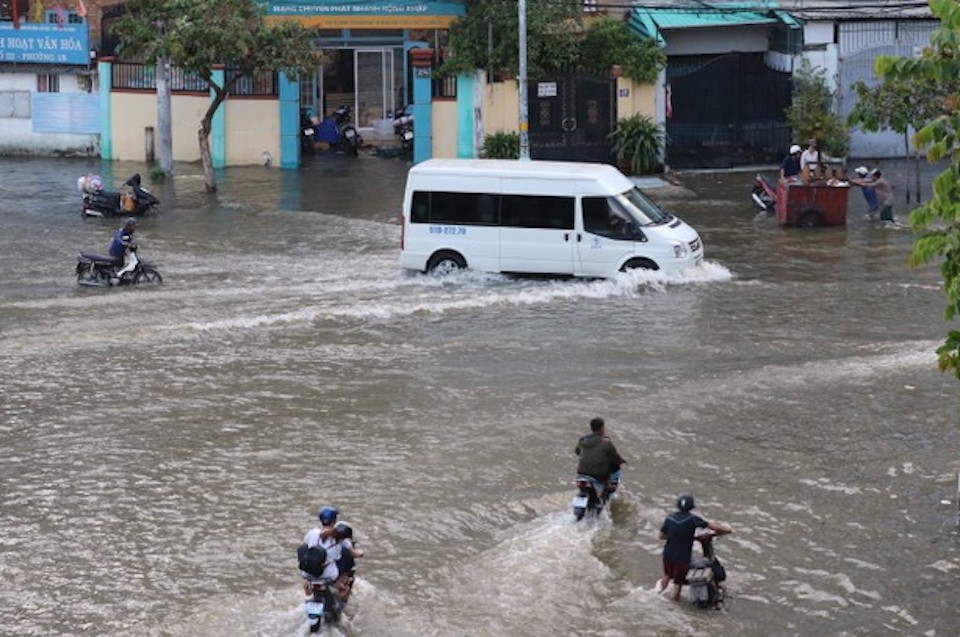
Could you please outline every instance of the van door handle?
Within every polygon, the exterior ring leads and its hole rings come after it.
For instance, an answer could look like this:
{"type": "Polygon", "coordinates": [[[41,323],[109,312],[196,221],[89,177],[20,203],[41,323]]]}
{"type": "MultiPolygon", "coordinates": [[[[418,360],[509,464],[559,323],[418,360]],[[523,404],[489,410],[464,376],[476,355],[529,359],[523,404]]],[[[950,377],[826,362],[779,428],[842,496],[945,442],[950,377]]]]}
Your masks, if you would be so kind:
{"type": "Polygon", "coordinates": [[[565,242],[569,242],[570,238],[570,234],[568,233],[564,233],[564,236],[565,242]]]}
{"type": "Polygon", "coordinates": [[[582,235],[579,233],[577,233],[577,243],[582,242],[582,235]]]}

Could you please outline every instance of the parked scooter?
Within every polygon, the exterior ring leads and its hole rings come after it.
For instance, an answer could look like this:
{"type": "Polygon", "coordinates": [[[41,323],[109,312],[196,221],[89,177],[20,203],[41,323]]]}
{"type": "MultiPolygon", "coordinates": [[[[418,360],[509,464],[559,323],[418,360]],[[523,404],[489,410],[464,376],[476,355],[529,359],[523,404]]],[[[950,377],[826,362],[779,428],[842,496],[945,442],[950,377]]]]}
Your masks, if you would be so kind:
{"type": "Polygon", "coordinates": [[[309,109],[300,109],[300,124],[301,134],[300,138],[301,146],[301,151],[310,154],[314,154],[316,150],[317,135],[316,128],[309,109]]]}
{"type": "Polygon", "coordinates": [[[586,516],[598,517],[619,486],[620,480],[620,471],[616,471],[611,475],[609,480],[605,483],[590,476],[581,474],[577,475],[576,482],[578,492],[572,502],[572,508],[576,521],[580,521],[586,516]]]}
{"type": "Polygon", "coordinates": [[[689,587],[689,596],[697,607],[703,609],[719,609],[723,604],[725,593],[722,583],[726,578],[726,572],[724,567],[716,556],[712,541],[718,534],[709,528],[697,529],[695,539],[701,544],[702,552],[702,557],[692,557],[687,575],[686,582],[689,587]]]}
{"type": "Polygon", "coordinates": [[[751,192],[751,198],[755,206],[761,211],[771,211],[776,207],[777,195],[776,188],[764,177],[760,174],[757,174],[753,188],[751,192]]]}
{"type": "Polygon", "coordinates": [[[82,214],[86,217],[105,217],[145,215],[155,211],[161,202],[141,185],[141,177],[138,172],[124,182],[123,186],[129,188],[129,192],[119,191],[115,192],[103,190],[104,184],[101,176],[89,174],[78,178],[77,185],[82,194],[83,205],[82,214]]]}
{"type": "Polygon", "coordinates": [[[351,122],[352,116],[352,108],[348,105],[342,105],[333,112],[333,117],[337,133],[337,147],[345,151],[354,156],[358,156],[358,149],[363,142],[362,137],[351,122]]]}
{"type": "Polygon", "coordinates": [[[401,147],[401,151],[408,152],[412,150],[414,137],[413,128],[414,119],[412,114],[409,110],[411,106],[404,106],[397,110],[394,116],[394,130],[400,141],[401,147]]]}

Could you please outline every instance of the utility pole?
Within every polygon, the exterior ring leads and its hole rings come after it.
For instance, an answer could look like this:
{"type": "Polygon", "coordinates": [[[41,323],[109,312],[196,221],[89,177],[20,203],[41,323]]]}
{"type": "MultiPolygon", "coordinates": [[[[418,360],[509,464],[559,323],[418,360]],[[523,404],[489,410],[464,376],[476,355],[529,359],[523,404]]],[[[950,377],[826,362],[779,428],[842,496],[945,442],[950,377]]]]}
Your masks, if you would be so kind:
{"type": "Polygon", "coordinates": [[[520,139],[519,160],[530,160],[528,125],[527,57],[526,0],[519,0],[519,117],[520,139]]]}

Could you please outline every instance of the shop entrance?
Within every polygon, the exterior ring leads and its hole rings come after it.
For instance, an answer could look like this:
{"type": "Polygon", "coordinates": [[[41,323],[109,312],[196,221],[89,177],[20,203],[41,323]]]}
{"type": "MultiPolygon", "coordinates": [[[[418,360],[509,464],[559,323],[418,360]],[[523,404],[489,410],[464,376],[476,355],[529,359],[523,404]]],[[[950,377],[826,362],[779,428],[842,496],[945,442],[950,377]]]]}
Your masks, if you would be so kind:
{"type": "Polygon", "coordinates": [[[352,108],[354,125],[361,128],[371,128],[377,119],[390,119],[396,110],[405,100],[403,76],[403,47],[379,46],[376,47],[328,48],[323,50],[324,62],[316,77],[301,79],[301,108],[308,109],[321,118],[329,116],[340,106],[348,105],[352,108]]]}

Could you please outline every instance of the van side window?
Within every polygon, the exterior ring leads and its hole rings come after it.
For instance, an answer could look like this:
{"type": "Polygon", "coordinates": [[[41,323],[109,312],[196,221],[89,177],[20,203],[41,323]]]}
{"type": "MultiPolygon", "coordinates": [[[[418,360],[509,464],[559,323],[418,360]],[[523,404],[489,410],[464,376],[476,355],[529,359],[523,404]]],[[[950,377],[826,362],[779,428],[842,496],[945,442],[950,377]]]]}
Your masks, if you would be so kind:
{"type": "Polygon", "coordinates": [[[411,215],[411,222],[416,223],[427,223],[429,220],[429,193],[421,191],[415,191],[412,198],[411,215]]]}
{"type": "MultiPolygon", "coordinates": [[[[497,195],[474,193],[432,192],[429,199],[430,203],[428,215],[429,223],[474,224],[495,225],[497,221],[497,195]]],[[[416,207],[416,192],[413,200],[416,207]]]]}
{"type": "Polygon", "coordinates": [[[541,196],[502,195],[501,216],[503,226],[532,228],[567,229],[574,229],[574,197],[541,196]]]}
{"type": "Polygon", "coordinates": [[[602,197],[583,197],[582,204],[585,231],[610,238],[625,240],[635,238],[635,223],[632,218],[615,199],[602,197]]]}
{"type": "Polygon", "coordinates": [[[583,213],[584,230],[593,234],[606,235],[610,226],[608,205],[605,197],[583,197],[581,202],[583,213]]]}

